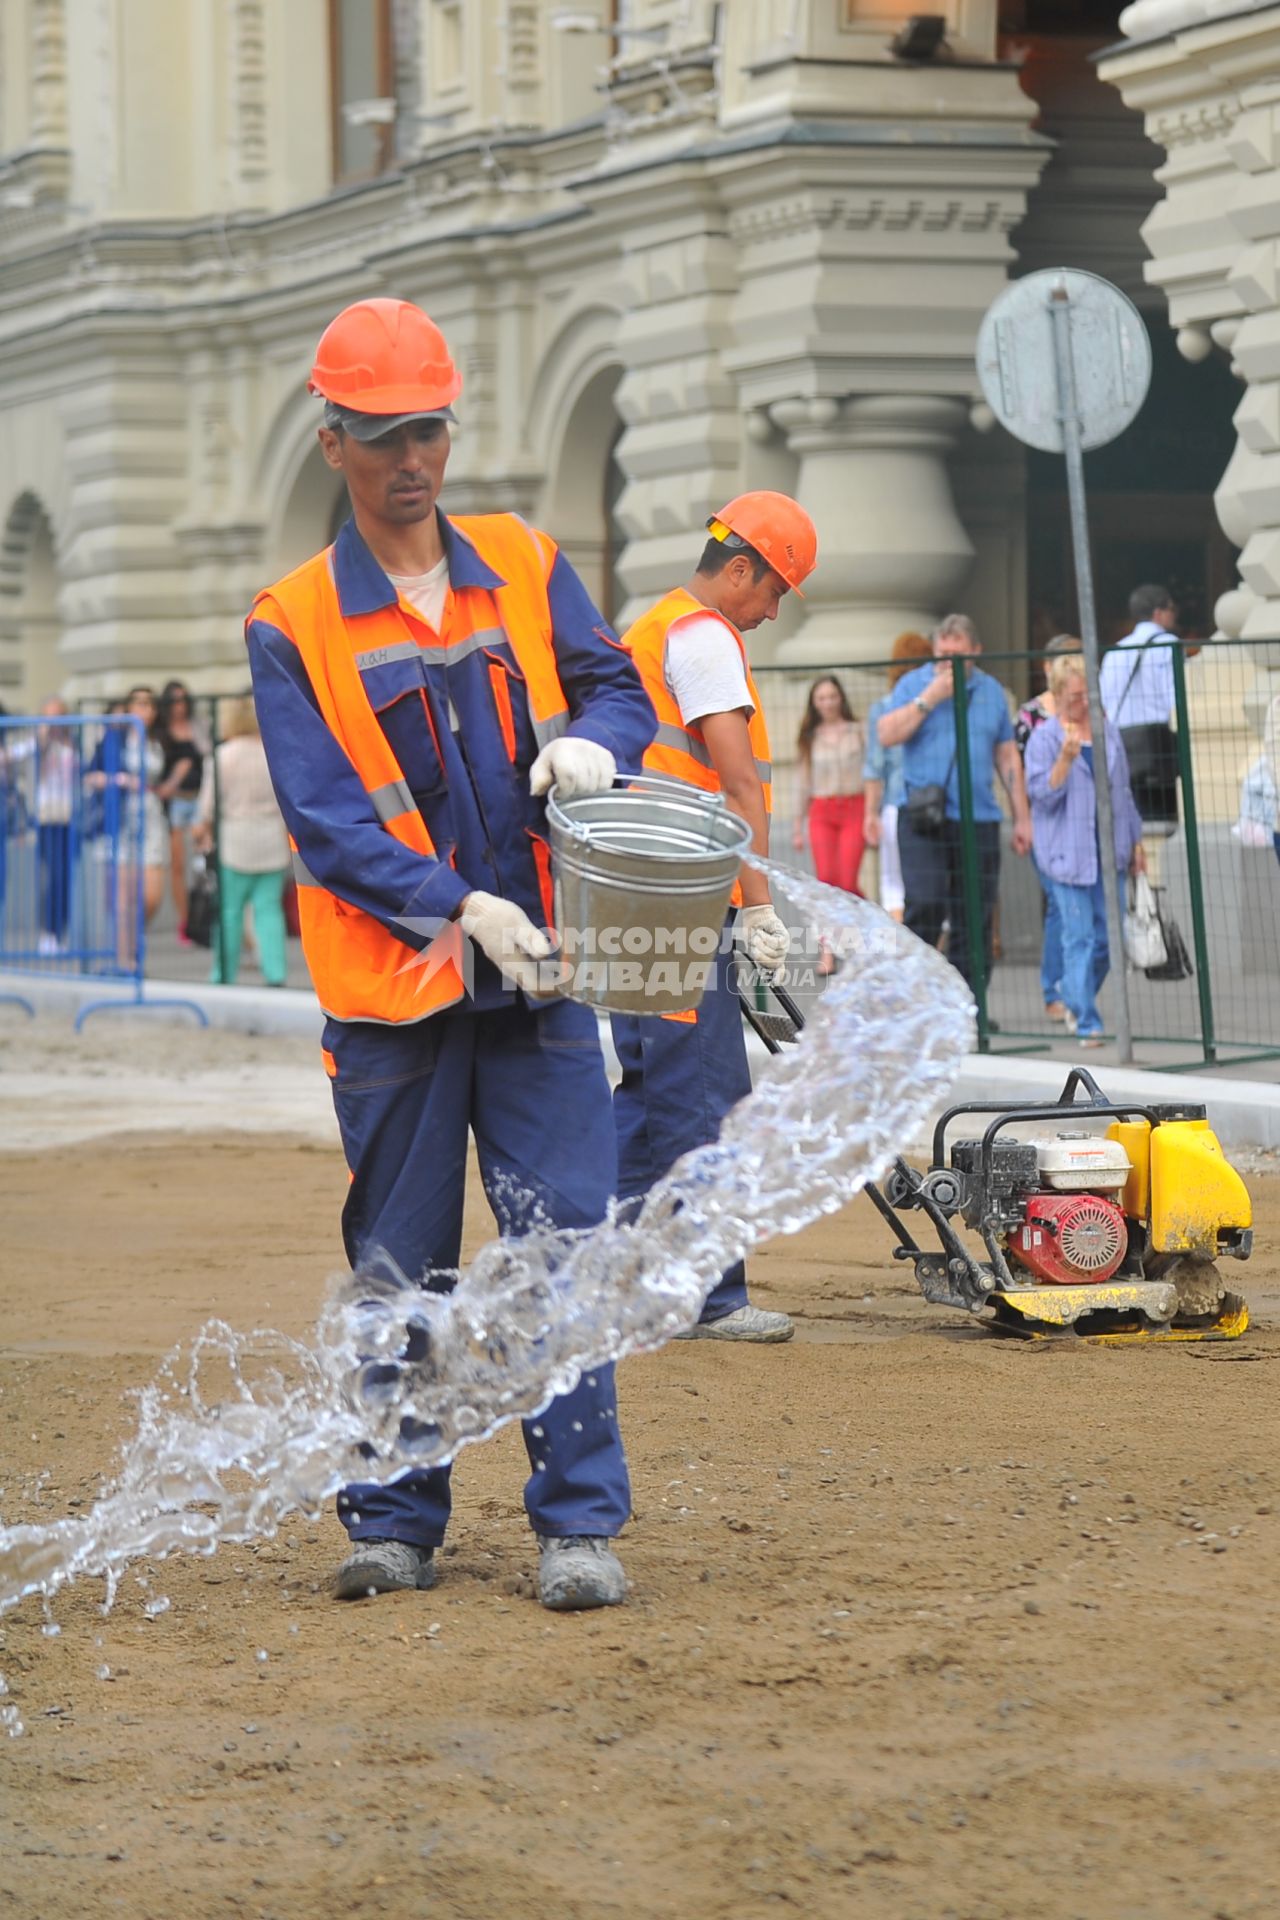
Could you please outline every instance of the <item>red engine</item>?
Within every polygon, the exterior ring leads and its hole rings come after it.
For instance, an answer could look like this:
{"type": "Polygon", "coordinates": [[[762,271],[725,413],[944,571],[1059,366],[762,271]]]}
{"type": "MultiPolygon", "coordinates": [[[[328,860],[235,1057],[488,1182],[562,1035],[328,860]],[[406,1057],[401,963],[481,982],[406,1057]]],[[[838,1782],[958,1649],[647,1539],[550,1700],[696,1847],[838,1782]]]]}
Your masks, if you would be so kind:
{"type": "Polygon", "coordinates": [[[1007,1252],[1043,1282],[1060,1284],[1095,1283],[1109,1278],[1121,1264],[1127,1248],[1126,1215],[1114,1201],[1094,1193],[1039,1193],[1026,1199],[1024,1222],[1008,1236],[1007,1252]]]}

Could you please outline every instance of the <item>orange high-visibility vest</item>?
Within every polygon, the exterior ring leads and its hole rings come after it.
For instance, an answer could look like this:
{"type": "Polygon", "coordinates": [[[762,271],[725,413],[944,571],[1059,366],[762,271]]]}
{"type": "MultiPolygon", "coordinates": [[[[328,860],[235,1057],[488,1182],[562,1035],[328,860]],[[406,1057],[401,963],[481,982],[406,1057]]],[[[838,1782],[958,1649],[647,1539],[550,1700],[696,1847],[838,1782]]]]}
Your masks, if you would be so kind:
{"type": "Polygon", "coordinates": [[[621,639],[634,660],[656,712],[659,725],[654,741],[644,755],[644,766],[651,771],[668,774],[710,792],[719,792],[721,784],[699,726],[687,726],[665,677],[668,630],[677,619],[694,612],[720,620],[739,648],[754,709],[748,725],[749,739],[764,791],[766,811],[771,813],[771,751],[762,703],[751,671],[743,638],[727,619],[698,602],[686,589],[674,589],[634,622],[621,639]]]}
{"type": "MultiPolygon", "coordinates": [[[[678,704],[666,682],[667,637],[673,623],[689,613],[706,614],[721,621],[739,649],[754,710],[748,723],[749,740],[762,785],[766,812],[771,815],[772,793],[771,751],[763,707],[751,670],[743,637],[726,618],[700,603],[683,587],[671,591],[632,624],[621,639],[631,654],[656,712],[658,723],[655,739],[644,755],[643,765],[648,771],[670,775],[709,792],[720,792],[721,783],[700,727],[684,723],[678,704]]],[[[742,905],[741,884],[735,884],[731,905],[742,905]]]]}
{"type": "MultiPolygon", "coordinates": [[[[407,622],[397,603],[348,622],[341,614],[329,548],[256,597],[250,617],[270,622],[297,646],[322,716],[354,767],[384,828],[413,851],[435,858],[434,843],[362,683],[357,653],[365,664],[380,645],[404,647],[407,622]]],[[[463,998],[460,930],[453,924],[441,932],[429,966],[413,966],[414,950],[369,915],[304,875],[298,890],[300,932],[310,974],[321,1008],[333,1018],[393,1023],[417,1022],[463,998]]],[[[496,613],[518,663],[535,737],[541,746],[566,731],[570,715],[556,665],[547,584],[556,549],[513,514],[450,518],[505,584],[490,591],[496,613]]]]}

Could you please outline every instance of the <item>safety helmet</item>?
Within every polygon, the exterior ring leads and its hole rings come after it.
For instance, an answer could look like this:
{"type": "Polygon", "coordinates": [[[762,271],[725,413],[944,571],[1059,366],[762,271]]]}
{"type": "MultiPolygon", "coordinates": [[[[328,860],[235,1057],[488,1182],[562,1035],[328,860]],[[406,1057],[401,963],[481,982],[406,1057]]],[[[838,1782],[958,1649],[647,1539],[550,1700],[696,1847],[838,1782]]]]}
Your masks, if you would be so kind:
{"type": "Polygon", "coordinates": [[[445,413],[462,390],[462,377],[454,365],[442,333],[421,309],[407,301],[376,297],[349,305],[326,327],[317,348],[307,388],[342,409],[365,415],[411,417],[445,413]]]}
{"type": "Polygon", "coordinates": [[[736,497],[706,523],[711,536],[731,547],[750,547],[802,598],[801,583],[812,571],[817,561],[817,533],[811,518],[794,500],[780,493],[760,489],[736,497]]]}

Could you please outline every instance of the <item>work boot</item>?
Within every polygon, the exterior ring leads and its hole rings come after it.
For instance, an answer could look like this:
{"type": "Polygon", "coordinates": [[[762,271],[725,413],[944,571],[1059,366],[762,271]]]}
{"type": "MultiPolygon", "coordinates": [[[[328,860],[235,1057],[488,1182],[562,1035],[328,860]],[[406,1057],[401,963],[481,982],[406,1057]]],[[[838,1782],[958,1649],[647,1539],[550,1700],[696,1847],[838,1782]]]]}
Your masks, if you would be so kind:
{"type": "Polygon", "coordinates": [[[437,1578],[433,1549],[395,1540],[366,1539],[355,1543],[353,1552],[337,1571],[332,1590],[333,1598],[349,1600],[392,1591],[433,1588],[437,1578]]]}
{"type": "Polygon", "coordinates": [[[786,1314],[766,1310],[747,1304],[714,1321],[699,1323],[675,1335],[676,1339],[708,1339],[760,1343],[780,1343],[790,1340],[794,1334],[794,1323],[786,1314]]]}
{"type": "Polygon", "coordinates": [[[609,1538],[592,1536],[553,1537],[537,1535],[539,1549],[538,1592],[541,1605],[553,1611],[585,1610],[621,1604],[627,1592],[626,1576],[609,1538]]]}

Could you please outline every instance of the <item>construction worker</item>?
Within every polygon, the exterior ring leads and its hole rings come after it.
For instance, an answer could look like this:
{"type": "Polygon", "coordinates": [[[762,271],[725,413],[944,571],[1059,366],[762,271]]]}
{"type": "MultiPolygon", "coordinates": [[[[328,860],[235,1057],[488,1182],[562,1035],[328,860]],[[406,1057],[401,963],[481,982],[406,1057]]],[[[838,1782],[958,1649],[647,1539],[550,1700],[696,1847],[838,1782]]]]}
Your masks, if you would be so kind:
{"type": "MultiPolygon", "coordinates": [[[[765,720],[742,635],[776,616],[784,594],[799,587],[817,561],[814,523],[794,501],[771,491],[742,494],[708,522],[709,537],[691,581],[667,594],[622,636],[658,715],[658,731],[643,766],[723,797],[751,828],[753,851],[767,856],[771,797],[770,749],[765,720]]],[[[644,1193],[684,1152],[715,1139],[726,1113],[752,1089],[739,1004],[733,980],[732,914],[707,991],[695,1012],[654,1017],[612,1016],[613,1038],[623,1072],[613,1100],[619,1143],[619,1193],[626,1199],[644,1193]]],[[[724,1274],[706,1300],[699,1323],[679,1337],[762,1342],[788,1341],[795,1329],[786,1314],[761,1310],[748,1301],[745,1268],[739,1261],[724,1274]]],[[[764,971],[777,970],[786,959],[790,935],[771,905],[767,879],[745,864],[733,899],[742,907],[738,926],[749,961],[764,971]]]]}
{"type": "MultiPolygon", "coordinates": [[[[354,1270],[388,1255],[409,1278],[448,1291],[460,1253],[468,1127],[474,1134],[485,1188],[504,1235],[518,1235],[539,1219],[575,1229],[598,1222],[616,1186],[609,1095],[593,1012],[567,1000],[538,1000],[537,963],[551,953],[552,902],[544,795],[553,783],[567,797],[608,788],[618,763],[635,766],[652,736],[655,718],[634,667],[554,543],[512,514],[448,519],[438,507],[461,380],[440,330],[411,303],[375,298],[345,308],[322,335],[309,385],[325,404],[319,441],[326,463],[345,478],[353,512],[331,546],[257,597],[246,629],[262,737],[293,850],[304,952],[327,1023],[322,1044],[352,1183],[342,1218],[345,1247],[354,1270]]],[[[618,1603],[627,1583],[610,1543],[630,1515],[629,1479],[615,1414],[613,1368],[599,1367],[524,1428],[531,1468],[525,1505],[540,1545],[539,1594],[544,1606],[566,1610],[618,1603]]],[[[433,1585],[451,1503],[447,1465],[344,1490],[337,1506],[353,1545],[333,1587],[338,1598],[433,1585]]]]}

